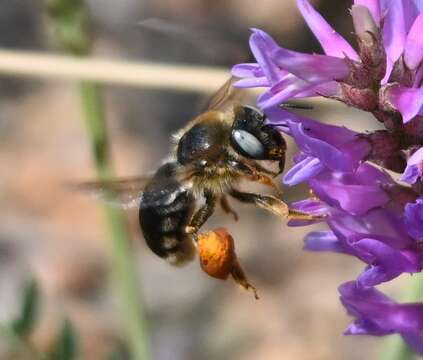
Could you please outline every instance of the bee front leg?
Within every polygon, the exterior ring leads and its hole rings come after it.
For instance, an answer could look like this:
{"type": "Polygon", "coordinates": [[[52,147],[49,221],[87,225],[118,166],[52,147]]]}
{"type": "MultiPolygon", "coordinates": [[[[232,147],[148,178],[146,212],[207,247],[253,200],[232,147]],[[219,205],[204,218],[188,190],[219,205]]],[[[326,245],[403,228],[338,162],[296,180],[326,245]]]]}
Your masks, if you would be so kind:
{"type": "Polygon", "coordinates": [[[255,182],[271,187],[275,190],[280,194],[280,189],[269,176],[263,173],[259,172],[256,168],[259,164],[253,164],[255,165],[245,163],[240,161],[232,160],[229,163],[230,167],[240,173],[244,177],[250,181],[255,182]]]}
{"type": "Polygon", "coordinates": [[[192,218],[190,222],[185,229],[186,233],[194,235],[194,236],[203,225],[213,213],[215,209],[217,198],[213,193],[209,192],[205,192],[204,195],[206,200],[204,205],[199,209],[195,213],[192,218]]]}
{"type": "Polygon", "coordinates": [[[289,219],[302,220],[311,220],[315,219],[315,216],[295,210],[289,208],[287,204],[281,200],[273,196],[269,195],[264,195],[252,193],[241,192],[232,188],[229,193],[230,195],[241,202],[247,203],[254,204],[278,216],[289,219]]]}

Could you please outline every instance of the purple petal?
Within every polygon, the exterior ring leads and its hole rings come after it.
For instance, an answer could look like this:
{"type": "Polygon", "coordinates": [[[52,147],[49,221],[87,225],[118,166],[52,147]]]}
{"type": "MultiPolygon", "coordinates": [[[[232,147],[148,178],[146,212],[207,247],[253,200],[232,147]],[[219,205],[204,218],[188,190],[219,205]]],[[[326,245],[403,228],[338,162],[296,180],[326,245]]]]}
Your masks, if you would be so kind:
{"type": "Polygon", "coordinates": [[[391,184],[392,182],[388,175],[376,168],[363,162],[354,173],[344,173],[329,171],[323,172],[309,181],[309,185],[313,190],[317,196],[330,205],[336,207],[354,215],[366,214],[370,209],[379,207],[387,203],[390,199],[386,192],[381,188],[381,184],[391,184]]]}
{"type": "Polygon", "coordinates": [[[313,132],[301,124],[292,122],[289,122],[291,133],[295,140],[299,148],[307,154],[317,157],[320,161],[330,168],[336,170],[344,171],[348,172],[353,170],[355,164],[352,164],[349,160],[349,155],[344,153],[328,142],[313,136],[313,132]]]}
{"type": "Polygon", "coordinates": [[[311,232],[306,236],[305,241],[304,249],[311,251],[324,251],[340,253],[346,253],[344,246],[339,241],[335,235],[330,231],[320,231],[318,232],[311,232]]]}
{"type": "Polygon", "coordinates": [[[336,32],[316,10],[311,6],[307,0],[297,0],[297,5],[300,11],[312,32],[313,32],[317,39],[320,43],[325,53],[332,56],[343,58],[347,55],[351,59],[358,60],[358,56],[356,52],[346,40],[336,32]]]}
{"type": "Polygon", "coordinates": [[[279,127],[277,128],[290,136],[290,129],[288,123],[289,121],[296,122],[301,122],[304,118],[297,114],[288,111],[284,109],[279,106],[276,106],[265,109],[265,113],[267,117],[267,123],[279,127]]]}
{"type": "Polygon", "coordinates": [[[267,78],[263,76],[264,77],[254,77],[241,79],[237,81],[234,83],[234,87],[241,88],[265,87],[266,87],[270,86],[269,82],[267,78]]]}
{"type": "Polygon", "coordinates": [[[419,241],[423,241],[423,196],[422,198],[417,199],[415,203],[408,203],[405,207],[404,216],[405,214],[405,223],[407,227],[408,232],[415,240],[419,241]]]}
{"type": "Polygon", "coordinates": [[[411,252],[397,250],[375,239],[364,238],[353,244],[353,246],[357,251],[364,252],[371,256],[373,259],[370,266],[360,275],[357,281],[360,285],[369,287],[377,285],[381,283],[389,281],[397,277],[403,273],[415,273],[421,271],[421,259],[418,255],[411,252]]]}
{"type": "MultiPolygon", "coordinates": [[[[397,304],[374,288],[364,288],[354,282],[349,282],[339,286],[339,291],[341,295],[341,301],[351,315],[356,317],[355,324],[359,324],[360,334],[382,335],[394,333],[409,335],[419,335],[423,330],[423,304],[415,304],[411,303],[405,304],[397,304]]],[[[409,338],[410,342],[417,340],[415,336],[414,338],[409,338]]],[[[416,351],[422,346],[413,346],[416,351]]],[[[349,334],[355,334],[350,332],[349,334]]]]}
{"type": "Polygon", "coordinates": [[[406,123],[416,116],[422,110],[423,104],[423,87],[419,88],[409,88],[398,85],[390,87],[388,95],[389,99],[396,109],[402,114],[403,122],[406,123]]]}
{"type": "Polygon", "coordinates": [[[414,5],[416,8],[416,10],[418,13],[423,12],[423,0],[412,0],[414,5]]]}
{"type": "Polygon", "coordinates": [[[404,340],[414,352],[418,354],[423,355],[423,333],[403,333],[401,334],[404,340]]]}
{"type": "Polygon", "coordinates": [[[371,209],[384,205],[390,200],[388,196],[379,186],[353,185],[340,184],[335,181],[320,181],[317,179],[311,179],[309,185],[318,196],[327,199],[328,196],[331,199],[331,203],[338,202],[338,207],[354,215],[360,215],[365,213],[371,209]],[[364,202],[363,199],[367,199],[364,202]]]}
{"type": "Polygon", "coordinates": [[[306,158],[300,162],[296,164],[290,169],[288,171],[285,175],[283,179],[284,184],[291,186],[293,186],[305,181],[313,177],[324,169],[324,165],[320,161],[319,159],[310,156],[306,158]]]}
{"type": "Polygon", "coordinates": [[[289,204],[290,208],[307,213],[313,215],[322,217],[314,220],[298,220],[292,219],[288,221],[288,226],[295,227],[300,226],[304,226],[324,221],[324,216],[329,216],[331,209],[323,202],[314,198],[310,198],[299,201],[294,202],[289,204]]]}
{"type": "Polygon", "coordinates": [[[303,92],[308,91],[313,91],[314,85],[310,84],[303,80],[291,74],[289,74],[284,77],[277,83],[273,85],[270,89],[258,97],[257,104],[261,109],[265,110],[272,107],[277,106],[291,99],[296,95],[303,92]]]}
{"type": "Polygon", "coordinates": [[[407,65],[410,69],[414,69],[418,67],[422,61],[423,57],[423,35],[422,37],[423,29],[423,11],[417,18],[414,22],[407,36],[404,52],[404,59],[407,65]]]}
{"type": "Polygon", "coordinates": [[[336,57],[324,55],[313,55],[301,53],[289,50],[283,48],[279,48],[272,53],[272,57],[277,65],[302,79],[313,84],[319,84],[334,80],[341,80],[348,76],[350,69],[346,61],[336,57]]]}
{"type": "Polygon", "coordinates": [[[384,77],[381,81],[382,86],[388,82],[394,67],[394,62],[388,57],[386,57],[386,72],[384,77]]]}
{"type": "Polygon", "coordinates": [[[232,67],[232,68],[231,72],[233,76],[241,78],[250,77],[257,77],[264,76],[264,74],[260,67],[257,63],[241,63],[243,64],[238,64],[232,67]]]}
{"type": "Polygon", "coordinates": [[[343,216],[333,216],[327,220],[329,226],[338,238],[353,239],[359,239],[364,237],[378,239],[393,248],[398,249],[406,249],[415,246],[415,242],[408,234],[407,229],[404,223],[402,213],[400,213],[396,207],[394,209],[386,204],[384,208],[376,208],[359,217],[346,214],[343,216]]]}
{"type": "Polygon", "coordinates": [[[407,164],[405,171],[400,180],[406,182],[410,184],[414,184],[417,180],[423,178],[423,147],[418,150],[408,159],[407,164]]]}
{"type": "Polygon", "coordinates": [[[375,22],[379,25],[381,17],[381,12],[379,0],[355,0],[354,3],[356,5],[361,5],[367,7],[370,11],[375,22]]]}
{"type": "Polygon", "coordinates": [[[383,38],[387,55],[394,64],[403,52],[407,33],[404,17],[403,1],[394,0],[390,2],[387,14],[385,18],[383,30],[383,38]]]}
{"type": "Polygon", "coordinates": [[[252,29],[253,33],[250,37],[250,47],[252,52],[265,75],[269,81],[271,85],[278,83],[282,79],[280,78],[285,74],[281,74],[280,69],[274,63],[270,57],[270,54],[279,47],[273,39],[267,34],[265,32],[258,29],[252,29]]]}

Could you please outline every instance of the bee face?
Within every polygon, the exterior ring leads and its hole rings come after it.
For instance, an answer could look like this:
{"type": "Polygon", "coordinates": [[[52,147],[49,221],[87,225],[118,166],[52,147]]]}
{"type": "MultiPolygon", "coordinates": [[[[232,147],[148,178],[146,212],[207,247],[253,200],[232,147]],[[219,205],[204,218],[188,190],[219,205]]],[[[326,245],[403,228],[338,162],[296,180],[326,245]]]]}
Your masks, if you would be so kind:
{"type": "Polygon", "coordinates": [[[255,160],[277,160],[281,161],[285,158],[286,143],[281,134],[271,126],[265,124],[265,116],[258,110],[248,106],[238,106],[235,110],[235,116],[231,131],[230,140],[232,147],[243,156],[255,160]]]}

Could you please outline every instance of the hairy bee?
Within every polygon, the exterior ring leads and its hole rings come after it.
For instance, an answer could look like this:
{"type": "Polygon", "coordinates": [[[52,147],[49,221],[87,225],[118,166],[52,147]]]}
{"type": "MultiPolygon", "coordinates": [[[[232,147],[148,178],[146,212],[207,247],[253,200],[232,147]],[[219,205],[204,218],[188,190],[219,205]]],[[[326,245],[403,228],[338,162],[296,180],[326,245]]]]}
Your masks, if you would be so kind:
{"type": "Polygon", "coordinates": [[[291,210],[278,196],[242,192],[237,188],[240,181],[244,179],[277,188],[272,178],[284,170],[286,143],[280,132],[265,123],[265,116],[258,110],[252,107],[239,104],[236,99],[238,93],[232,86],[232,78],[215,94],[210,103],[208,109],[190,122],[174,136],[174,145],[170,157],[160,166],[152,177],[144,178],[140,177],[80,184],[82,188],[95,191],[107,199],[126,207],[139,206],[139,223],[147,245],[157,255],[175,264],[181,263],[191,258],[193,253],[193,244],[201,227],[213,213],[218,203],[225,212],[233,214],[237,218],[227,201],[227,195],[241,202],[254,204],[283,218],[312,219],[311,215],[291,210]],[[279,172],[272,172],[259,163],[263,160],[274,162],[279,166],[279,172]],[[197,199],[203,199],[204,204],[197,209],[197,199]]]}

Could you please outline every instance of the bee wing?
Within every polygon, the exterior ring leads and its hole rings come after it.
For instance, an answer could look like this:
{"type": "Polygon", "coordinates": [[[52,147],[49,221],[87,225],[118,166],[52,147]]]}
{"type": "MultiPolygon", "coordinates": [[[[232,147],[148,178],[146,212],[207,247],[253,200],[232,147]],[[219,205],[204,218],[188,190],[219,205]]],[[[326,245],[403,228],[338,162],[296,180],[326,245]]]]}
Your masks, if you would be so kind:
{"type": "Polygon", "coordinates": [[[238,88],[236,88],[232,85],[237,81],[237,77],[232,76],[213,94],[208,103],[207,109],[210,110],[224,111],[232,108],[234,103],[239,103],[242,99],[245,94],[245,90],[238,88]]]}
{"type": "Polygon", "coordinates": [[[161,18],[154,17],[143,19],[136,24],[144,30],[174,39],[182,43],[195,46],[195,50],[207,55],[210,62],[226,62],[239,63],[248,58],[248,50],[239,44],[233,36],[232,40],[228,39],[227,32],[218,28],[211,28],[203,26],[196,26],[185,23],[180,23],[161,18]]]}
{"type": "Polygon", "coordinates": [[[147,183],[151,180],[152,176],[137,176],[135,177],[121,178],[106,180],[99,180],[83,182],[79,183],[69,184],[68,188],[78,191],[84,192],[93,196],[115,207],[126,209],[134,208],[139,206],[143,191],[147,183]]]}

